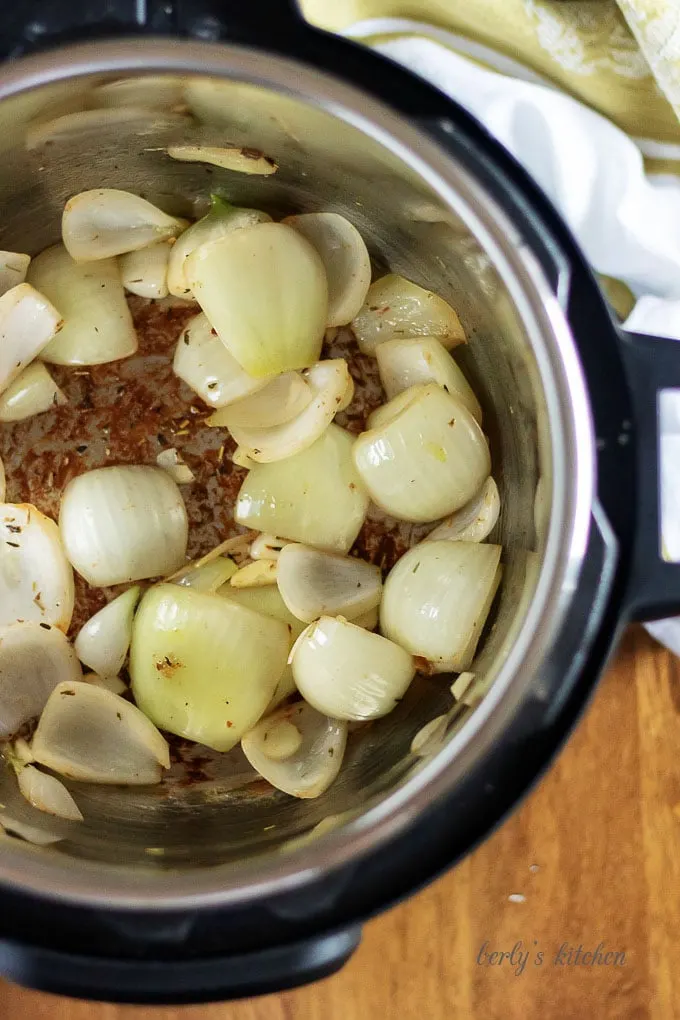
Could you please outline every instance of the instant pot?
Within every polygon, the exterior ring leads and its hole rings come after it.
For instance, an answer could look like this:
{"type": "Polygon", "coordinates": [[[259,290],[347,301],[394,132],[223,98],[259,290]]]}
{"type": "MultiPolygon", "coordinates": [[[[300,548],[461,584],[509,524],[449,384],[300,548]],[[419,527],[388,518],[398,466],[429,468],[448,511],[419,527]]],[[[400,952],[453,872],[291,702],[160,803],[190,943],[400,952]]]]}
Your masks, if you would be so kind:
{"type": "Polygon", "coordinates": [[[570,234],[542,193],[503,149],[462,109],[419,79],[370,51],[306,25],[291,0],[69,0],[25,0],[0,14],[0,247],[34,254],[58,239],[61,209],[69,196],[91,187],[134,190],[174,213],[191,214],[216,189],[236,202],[275,213],[336,209],[358,225],[375,260],[443,295],[457,310],[470,338],[461,362],[481,397],[503,506],[497,534],[504,549],[504,582],[475,666],[476,685],[453,714],[445,742],[423,758],[409,752],[416,730],[452,705],[448,680],[427,677],[388,717],[354,734],[345,767],[335,785],[319,800],[299,801],[259,785],[245,788],[217,767],[209,781],[177,785],[167,793],[80,787],[86,822],[64,826],[61,841],[45,847],[5,838],[0,847],[0,972],[16,982],[62,994],[121,1002],[180,1003],[232,998],[292,987],[332,973],[353,954],[365,919],[413,892],[466,853],[496,826],[546,767],[582,711],[622,627],[629,621],[680,613],[680,570],[660,553],[657,403],[661,389],[680,382],[680,350],[672,341],[622,334],[570,234]],[[166,146],[183,141],[250,146],[277,160],[279,172],[264,179],[167,159],[166,146]],[[162,76],[182,98],[170,108],[159,103],[148,76],[162,76]],[[103,84],[123,80],[123,99],[106,108],[94,100],[103,84]]]}

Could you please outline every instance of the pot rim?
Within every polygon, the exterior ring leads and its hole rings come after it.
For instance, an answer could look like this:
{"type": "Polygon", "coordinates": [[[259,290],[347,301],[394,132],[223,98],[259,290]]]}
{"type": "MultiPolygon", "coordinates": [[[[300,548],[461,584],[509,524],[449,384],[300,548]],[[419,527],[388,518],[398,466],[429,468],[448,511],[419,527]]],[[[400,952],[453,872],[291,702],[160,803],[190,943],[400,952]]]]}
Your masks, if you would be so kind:
{"type": "Polygon", "coordinates": [[[547,405],[553,473],[552,511],[540,576],[523,628],[484,699],[439,754],[363,815],[295,849],[210,868],[155,870],[68,858],[15,840],[4,840],[0,862],[0,882],[16,890],[71,904],[123,909],[186,910],[243,905],[306,886],[382,845],[417,822],[417,817],[488,753],[531,688],[575,593],[588,539],[595,482],[595,443],[589,401],[578,354],[561,306],[539,264],[501,208],[464,167],[423,132],[373,96],[328,73],[287,57],[235,45],[147,37],[73,45],[18,60],[3,67],[0,101],[38,86],[97,74],[171,73],[222,77],[264,86],[332,112],[375,138],[421,176],[477,237],[507,287],[533,346],[547,405]]]}

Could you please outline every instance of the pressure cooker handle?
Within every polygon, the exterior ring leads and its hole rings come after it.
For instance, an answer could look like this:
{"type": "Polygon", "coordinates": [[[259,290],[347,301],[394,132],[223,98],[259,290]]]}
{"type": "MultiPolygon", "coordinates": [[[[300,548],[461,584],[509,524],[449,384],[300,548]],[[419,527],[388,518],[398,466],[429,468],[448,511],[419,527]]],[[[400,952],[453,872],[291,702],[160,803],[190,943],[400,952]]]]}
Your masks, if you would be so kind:
{"type": "Polygon", "coordinates": [[[299,13],[296,0],[22,0],[22,3],[4,3],[0,20],[0,58],[16,57],[70,42],[135,34],[183,36],[211,41],[227,38],[235,42],[278,39],[298,30],[304,23],[299,13]]]}
{"type": "Polygon", "coordinates": [[[669,562],[663,558],[661,546],[661,479],[659,409],[660,393],[666,389],[680,388],[680,341],[621,331],[623,359],[633,403],[634,422],[622,422],[619,443],[633,443],[636,468],[636,530],[629,581],[624,602],[629,619],[651,620],[680,614],[680,563],[669,562]]]}
{"type": "Polygon", "coordinates": [[[356,950],[361,938],[361,928],[356,926],[301,942],[227,957],[164,960],[105,958],[73,954],[53,949],[0,940],[0,973],[11,981],[29,988],[82,999],[144,1005],[168,1005],[223,1001],[277,992],[307,984],[331,975],[341,968],[356,950]]]}

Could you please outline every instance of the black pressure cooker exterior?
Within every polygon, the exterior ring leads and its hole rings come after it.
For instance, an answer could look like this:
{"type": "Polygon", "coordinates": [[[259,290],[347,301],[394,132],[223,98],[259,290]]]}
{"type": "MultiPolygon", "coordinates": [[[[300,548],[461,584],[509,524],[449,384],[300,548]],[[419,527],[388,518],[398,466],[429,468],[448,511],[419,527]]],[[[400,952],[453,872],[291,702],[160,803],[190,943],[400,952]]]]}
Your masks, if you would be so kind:
{"type": "Polygon", "coordinates": [[[680,613],[680,569],[659,559],[657,436],[657,392],[680,381],[680,351],[669,341],[620,334],[580,250],[547,199],[517,163],[469,114],[432,87],[374,52],[306,25],[289,0],[25,0],[0,11],[0,58],[4,61],[71,42],[138,35],[187,37],[212,42],[228,41],[282,54],[346,80],[396,110],[450,151],[490,190],[530,246],[563,303],[587,377],[598,444],[598,487],[589,547],[578,593],[552,659],[559,674],[559,700],[524,707],[490,758],[444,801],[435,804],[415,828],[372,854],[300,891],[229,911],[205,908],[193,913],[100,911],[33,897],[0,887],[0,974],[27,986],[78,997],[135,1003],[187,1003],[243,997],[293,987],[333,973],[349,958],[360,940],[360,922],[417,890],[468,852],[496,826],[541,775],[580,715],[621,629],[628,620],[680,613]],[[619,546],[615,559],[603,534],[610,526],[619,546]]]}

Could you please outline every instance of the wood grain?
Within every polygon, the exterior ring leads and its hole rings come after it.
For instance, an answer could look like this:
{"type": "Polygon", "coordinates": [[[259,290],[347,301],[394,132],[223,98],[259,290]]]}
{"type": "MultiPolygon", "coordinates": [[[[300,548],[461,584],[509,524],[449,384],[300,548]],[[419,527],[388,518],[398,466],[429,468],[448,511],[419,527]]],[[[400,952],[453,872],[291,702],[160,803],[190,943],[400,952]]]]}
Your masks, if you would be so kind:
{"type": "Polygon", "coordinates": [[[680,940],[680,766],[680,664],[637,627],[629,632],[581,725],[546,778],[505,826],[458,868],[405,905],[368,924],[360,950],[342,973],[311,988],[241,1003],[180,1009],[141,1009],[70,1002],[0,984],[0,1020],[288,1020],[383,1020],[386,1016],[407,1020],[582,1020],[669,1020],[680,1015],[680,983],[673,980],[680,940]],[[561,944],[591,952],[602,942],[604,950],[626,953],[623,965],[572,966],[553,962],[561,944]],[[510,951],[519,940],[531,954],[521,974],[506,959],[491,966],[476,963],[481,946],[488,941],[487,951],[510,951]],[[545,954],[542,967],[533,962],[540,951],[545,954]]]}

